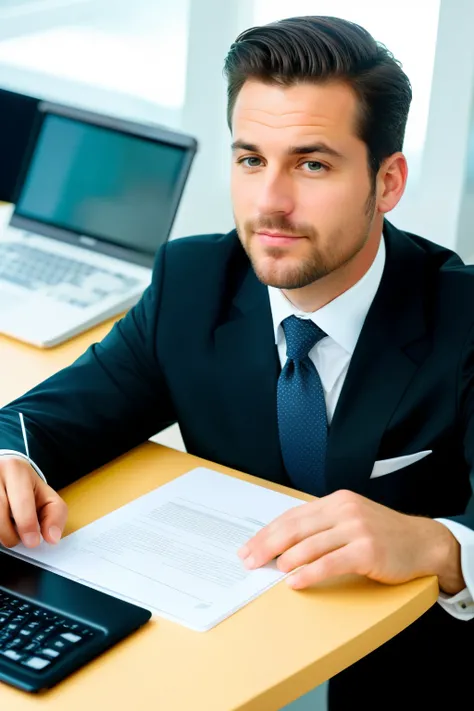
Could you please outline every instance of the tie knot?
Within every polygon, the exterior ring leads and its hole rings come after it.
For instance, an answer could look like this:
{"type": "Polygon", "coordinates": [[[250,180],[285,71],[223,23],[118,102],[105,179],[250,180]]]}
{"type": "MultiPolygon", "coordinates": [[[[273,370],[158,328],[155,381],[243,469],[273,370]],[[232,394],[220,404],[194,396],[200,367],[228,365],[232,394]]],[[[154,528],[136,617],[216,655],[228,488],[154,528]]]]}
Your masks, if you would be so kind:
{"type": "Polygon", "coordinates": [[[287,348],[287,358],[294,360],[301,360],[308,356],[310,351],[318,341],[324,338],[327,334],[321,329],[310,319],[302,319],[293,315],[286,318],[282,323],[285,335],[287,348]]]}

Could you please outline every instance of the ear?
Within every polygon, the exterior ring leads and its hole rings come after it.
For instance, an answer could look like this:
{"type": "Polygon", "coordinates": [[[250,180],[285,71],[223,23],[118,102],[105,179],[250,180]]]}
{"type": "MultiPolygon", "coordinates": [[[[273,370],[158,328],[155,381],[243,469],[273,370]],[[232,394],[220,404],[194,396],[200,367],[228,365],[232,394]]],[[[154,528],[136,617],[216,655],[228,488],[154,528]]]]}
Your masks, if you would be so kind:
{"type": "Polygon", "coordinates": [[[384,214],[394,209],[403,195],[406,186],[408,175],[408,165],[405,157],[401,152],[397,152],[385,160],[380,167],[377,177],[377,207],[378,211],[384,214]]]}

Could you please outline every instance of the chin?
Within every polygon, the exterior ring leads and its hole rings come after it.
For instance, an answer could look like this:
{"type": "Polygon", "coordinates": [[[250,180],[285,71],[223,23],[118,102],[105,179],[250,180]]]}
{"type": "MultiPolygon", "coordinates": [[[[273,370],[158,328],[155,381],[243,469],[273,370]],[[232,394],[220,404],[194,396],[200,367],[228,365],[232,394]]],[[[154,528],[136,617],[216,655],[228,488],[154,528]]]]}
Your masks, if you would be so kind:
{"type": "Polygon", "coordinates": [[[313,283],[326,276],[329,271],[326,266],[319,262],[313,261],[312,263],[308,260],[286,257],[279,253],[277,258],[267,255],[251,255],[251,263],[258,279],[267,286],[288,290],[303,288],[313,283]]]}
{"type": "Polygon", "coordinates": [[[295,267],[287,267],[271,265],[254,264],[254,270],[259,281],[266,285],[281,289],[289,289],[300,288],[308,283],[301,273],[301,268],[295,267]]]}

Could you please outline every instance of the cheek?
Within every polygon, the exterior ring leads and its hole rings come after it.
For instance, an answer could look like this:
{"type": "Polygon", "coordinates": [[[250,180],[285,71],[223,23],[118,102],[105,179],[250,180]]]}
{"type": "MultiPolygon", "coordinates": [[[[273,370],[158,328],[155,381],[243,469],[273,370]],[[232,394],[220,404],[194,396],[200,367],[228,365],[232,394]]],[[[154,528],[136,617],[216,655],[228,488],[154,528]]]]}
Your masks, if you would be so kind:
{"type": "Polygon", "coordinates": [[[300,186],[298,205],[299,209],[305,211],[308,220],[320,226],[350,222],[355,216],[359,215],[365,203],[366,196],[354,181],[350,181],[346,179],[330,179],[326,180],[316,181],[312,184],[300,186]]]}
{"type": "Polygon", "coordinates": [[[251,194],[245,188],[243,181],[233,173],[231,175],[230,188],[231,198],[235,214],[236,213],[240,213],[247,210],[250,205],[251,194]]]}

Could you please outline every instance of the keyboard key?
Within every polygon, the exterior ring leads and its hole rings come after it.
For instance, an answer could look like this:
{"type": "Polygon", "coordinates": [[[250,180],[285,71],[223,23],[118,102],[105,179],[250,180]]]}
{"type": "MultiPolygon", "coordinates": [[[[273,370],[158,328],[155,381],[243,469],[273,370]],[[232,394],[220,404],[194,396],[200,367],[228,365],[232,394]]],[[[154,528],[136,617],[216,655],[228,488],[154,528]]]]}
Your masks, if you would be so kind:
{"type": "Polygon", "coordinates": [[[49,642],[49,647],[57,651],[62,652],[70,648],[71,644],[71,643],[66,641],[63,639],[57,638],[59,639],[51,640],[49,642]]]}
{"type": "Polygon", "coordinates": [[[20,624],[25,622],[28,618],[28,616],[24,614],[15,614],[10,621],[13,624],[20,624]]]}
{"type": "Polygon", "coordinates": [[[32,636],[34,633],[33,631],[25,628],[24,628],[20,630],[20,635],[21,635],[25,638],[32,636]]]}
{"type": "Polygon", "coordinates": [[[31,630],[33,632],[39,630],[43,625],[45,623],[38,620],[34,619],[30,621],[25,625],[25,629],[31,630]]]}
{"type": "Polygon", "coordinates": [[[74,644],[79,642],[82,641],[82,637],[78,635],[70,633],[65,633],[61,634],[61,638],[62,638],[69,642],[74,643],[74,644]]]}
{"type": "Polygon", "coordinates": [[[81,628],[77,630],[77,634],[78,634],[83,637],[92,636],[94,635],[94,632],[89,628],[85,627],[81,627],[81,628]]]}
{"type": "Polygon", "coordinates": [[[44,610],[40,609],[36,609],[32,614],[32,617],[39,620],[44,620],[42,619],[48,618],[48,612],[44,610]]]}
{"type": "Polygon", "coordinates": [[[27,641],[19,637],[17,637],[12,640],[8,642],[5,646],[8,649],[14,649],[23,648],[26,642],[27,641]]]}
{"type": "Polygon", "coordinates": [[[31,641],[37,643],[44,643],[48,637],[49,636],[41,632],[37,633],[39,634],[35,634],[35,636],[31,638],[31,641]]]}
{"type": "Polygon", "coordinates": [[[38,657],[31,657],[25,661],[22,661],[22,664],[30,668],[37,670],[41,670],[49,665],[52,661],[38,657]]]}
{"type": "Polygon", "coordinates": [[[58,625],[56,624],[52,624],[42,629],[41,632],[45,637],[49,637],[52,634],[57,632],[58,630],[58,625]]]}
{"type": "Polygon", "coordinates": [[[51,613],[46,613],[45,620],[46,622],[51,623],[55,623],[63,620],[57,615],[55,615],[51,613]]]}
{"type": "Polygon", "coordinates": [[[61,654],[56,650],[55,650],[48,648],[44,648],[41,650],[41,654],[45,656],[53,658],[57,658],[61,654]]]}
{"type": "Polygon", "coordinates": [[[13,649],[9,649],[0,653],[0,655],[1,655],[10,659],[14,661],[19,661],[23,659],[24,655],[20,652],[17,651],[13,649]]]}

